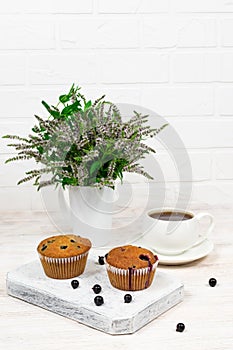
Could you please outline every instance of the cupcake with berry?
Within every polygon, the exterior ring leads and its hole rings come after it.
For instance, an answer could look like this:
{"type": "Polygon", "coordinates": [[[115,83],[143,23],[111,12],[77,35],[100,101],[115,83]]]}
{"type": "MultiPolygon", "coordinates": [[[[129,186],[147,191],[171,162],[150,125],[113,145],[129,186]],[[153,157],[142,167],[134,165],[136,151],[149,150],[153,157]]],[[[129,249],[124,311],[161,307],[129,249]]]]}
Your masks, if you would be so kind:
{"type": "Polygon", "coordinates": [[[158,263],[158,257],[149,250],[144,248],[131,245],[122,246],[114,248],[105,256],[107,273],[112,286],[118,289],[129,291],[133,291],[142,290],[148,288],[152,283],[158,263]]]}
{"type": "Polygon", "coordinates": [[[40,242],[37,249],[42,266],[46,275],[51,278],[58,279],[67,279],[79,276],[84,272],[89,251],[91,247],[91,243],[89,239],[83,238],[79,236],[73,235],[59,235],[47,238],[40,242]]]}

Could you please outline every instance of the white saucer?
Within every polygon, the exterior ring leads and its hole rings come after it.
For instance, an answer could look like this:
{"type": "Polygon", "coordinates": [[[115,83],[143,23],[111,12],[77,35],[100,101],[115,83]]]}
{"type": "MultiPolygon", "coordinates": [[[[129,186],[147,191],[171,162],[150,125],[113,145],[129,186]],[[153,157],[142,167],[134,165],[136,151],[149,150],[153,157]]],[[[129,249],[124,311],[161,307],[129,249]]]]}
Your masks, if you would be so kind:
{"type": "MultiPolygon", "coordinates": [[[[153,247],[147,247],[154,252],[155,252],[159,259],[159,264],[164,265],[179,265],[188,263],[199,259],[204,257],[210,253],[213,250],[214,246],[213,242],[208,239],[206,239],[201,243],[178,255],[164,255],[157,252],[156,251],[153,247]]],[[[144,245],[143,244],[143,241],[140,240],[140,244],[144,245]]]]}

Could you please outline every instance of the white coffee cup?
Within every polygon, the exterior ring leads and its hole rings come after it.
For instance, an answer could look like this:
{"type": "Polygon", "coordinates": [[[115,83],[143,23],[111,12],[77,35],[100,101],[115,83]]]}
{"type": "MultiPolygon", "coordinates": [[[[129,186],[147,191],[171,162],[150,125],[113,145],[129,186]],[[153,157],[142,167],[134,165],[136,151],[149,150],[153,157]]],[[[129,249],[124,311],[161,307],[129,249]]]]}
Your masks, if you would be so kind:
{"type": "Polygon", "coordinates": [[[143,241],[148,247],[152,248],[159,253],[166,255],[177,255],[204,241],[208,237],[214,226],[214,220],[212,215],[208,213],[204,213],[194,214],[193,212],[181,209],[167,208],[155,208],[157,209],[152,209],[147,212],[143,225],[144,230],[143,241]],[[208,218],[209,222],[208,227],[201,222],[203,218],[208,218]],[[169,217],[169,212],[173,215],[169,217]]]}

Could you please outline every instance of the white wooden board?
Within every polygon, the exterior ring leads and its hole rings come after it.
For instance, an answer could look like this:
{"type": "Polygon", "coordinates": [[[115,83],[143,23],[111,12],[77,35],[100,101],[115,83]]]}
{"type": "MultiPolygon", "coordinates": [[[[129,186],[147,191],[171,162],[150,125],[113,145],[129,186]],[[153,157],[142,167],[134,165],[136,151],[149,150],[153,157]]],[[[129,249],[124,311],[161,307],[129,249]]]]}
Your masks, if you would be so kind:
{"type": "Polygon", "coordinates": [[[108,279],[106,270],[104,265],[98,265],[98,256],[92,252],[89,256],[87,265],[84,273],[77,278],[80,283],[77,289],[71,288],[71,280],[57,280],[46,277],[41,266],[39,259],[28,264],[21,266],[15,270],[8,273],[7,278],[7,293],[12,296],[77,321],[94,328],[110,334],[124,334],[133,333],[178,303],[183,300],[183,284],[175,280],[167,273],[161,272],[157,269],[153,283],[148,289],[142,291],[130,292],[121,291],[112,287],[108,279]],[[92,289],[93,285],[97,283],[103,288],[100,294],[104,299],[104,304],[100,306],[96,306],[94,302],[95,295],[92,289]],[[131,293],[133,300],[128,304],[124,303],[124,294],[131,293]]]}

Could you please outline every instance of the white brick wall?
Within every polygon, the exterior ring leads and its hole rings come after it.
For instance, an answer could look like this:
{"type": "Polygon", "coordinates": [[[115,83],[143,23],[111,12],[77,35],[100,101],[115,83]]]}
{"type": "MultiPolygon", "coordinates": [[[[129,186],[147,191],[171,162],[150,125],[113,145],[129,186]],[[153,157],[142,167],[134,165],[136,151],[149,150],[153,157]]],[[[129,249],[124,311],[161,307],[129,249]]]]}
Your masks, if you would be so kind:
{"type": "Polygon", "coordinates": [[[61,47],[64,49],[83,49],[87,48],[91,49],[104,48],[108,49],[117,48],[139,48],[139,20],[135,19],[118,19],[114,18],[106,19],[91,19],[87,17],[86,19],[69,21],[71,20],[62,21],[59,26],[60,31],[61,47]]]}
{"type": "Polygon", "coordinates": [[[55,35],[54,24],[47,20],[34,20],[34,21],[23,18],[19,20],[13,20],[9,18],[0,22],[0,46],[1,50],[30,50],[37,49],[35,50],[46,49],[55,49],[56,42],[55,41],[55,35]]]}
{"type": "Polygon", "coordinates": [[[99,78],[101,83],[122,83],[120,84],[129,83],[133,84],[138,83],[157,83],[168,82],[168,55],[164,54],[150,53],[144,53],[138,52],[134,53],[130,52],[123,53],[99,54],[99,60],[100,76],[99,78]]]}
{"type": "MultiPolygon", "coordinates": [[[[8,133],[27,134],[34,122],[33,114],[47,115],[40,103],[42,99],[55,104],[58,95],[67,90],[74,81],[83,87],[83,93],[93,99],[105,93],[109,100],[145,106],[164,116],[175,129],[183,141],[189,153],[193,171],[193,201],[216,205],[220,203],[233,205],[233,23],[233,1],[217,0],[80,0],[42,0],[36,3],[29,0],[9,0],[1,4],[0,13],[0,92],[1,99],[0,120],[0,135],[8,133]]],[[[31,165],[30,163],[4,164],[5,159],[12,154],[12,149],[6,146],[7,140],[0,140],[0,210],[42,209],[41,195],[29,183],[17,188],[16,183],[31,165]]],[[[164,176],[169,195],[176,192],[179,184],[177,170],[171,158],[156,142],[158,149],[156,161],[164,176]]],[[[141,178],[128,176],[127,180],[142,182],[141,178]]],[[[184,178],[188,185],[189,178],[184,178]]]]}
{"type": "Polygon", "coordinates": [[[116,14],[123,13],[153,13],[168,12],[169,10],[169,0],[153,1],[155,0],[126,0],[128,1],[122,0],[114,1],[104,0],[100,0],[99,3],[99,12],[102,13],[113,14],[118,13],[116,14]]]}
{"type": "Polygon", "coordinates": [[[193,13],[191,12],[198,13],[224,13],[233,12],[233,4],[231,0],[227,1],[223,0],[187,0],[176,0],[174,1],[175,5],[174,6],[177,11],[177,12],[186,13],[193,13]]]}
{"type": "Polygon", "coordinates": [[[26,59],[24,55],[18,54],[11,54],[1,53],[0,56],[1,61],[0,68],[0,84],[4,92],[4,86],[8,85],[9,86],[21,85],[25,85],[26,81],[26,59]]]}
{"type": "Polygon", "coordinates": [[[220,70],[215,68],[219,66],[219,56],[215,54],[209,53],[196,53],[192,52],[190,53],[182,53],[174,54],[172,58],[172,63],[173,81],[179,83],[183,83],[188,82],[192,83],[199,82],[210,82],[219,81],[218,72],[220,70]]]}
{"type": "MultiPolygon", "coordinates": [[[[143,87],[142,92],[142,105],[156,111],[161,115],[165,117],[170,116],[184,116],[183,121],[187,120],[187,117],[192,116],[196,117],[213,116],[214,112],[214,91],[213,87],[204,85],[198,86],[195,84],[189,85],[185,87],[177,84],[164,85],[160,87],[153,87],[155,86],[148,87],[147,85],[143,87]]],[[[201,120],[204,121],[204,118],[201,120]]]]}
{"type": "Polygon", "coordinates": [[[216,20],[213,18],[206,18],[191,16],[182,17],[178,15],[174,16],[170,16],[160,15],[155,21],[155,16],[143,16],[143,37],[144,47],[163,48],[175,47],[184,48],[193,47],[197,48],[206,47],[216,47],[216,20]]]}
{"type": "Polygon", "coordinates": [[[219,180],[233,180],[233,151],[224,152],[222,151],[218,151],[215,156],[216,170],[216,178],[219,180]]]}
{"type": "Polygon", "coordinates": [[[233,24],[231,19],[229,19],[225,18],[220,21],[221,39],[221,43],[223,47],[232,47],[233,45],[233,24]]]}

